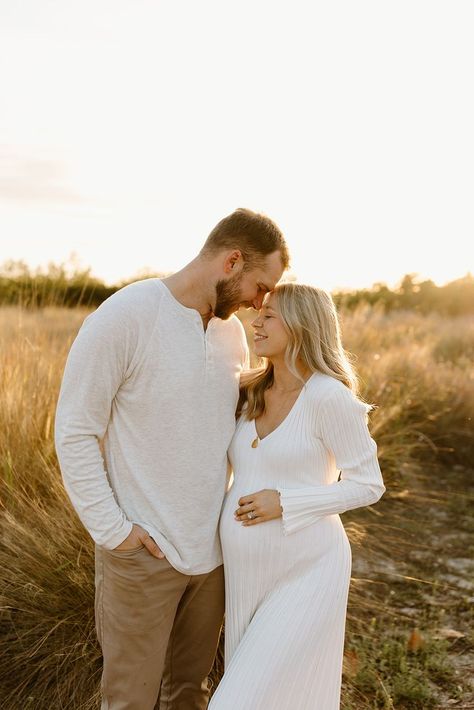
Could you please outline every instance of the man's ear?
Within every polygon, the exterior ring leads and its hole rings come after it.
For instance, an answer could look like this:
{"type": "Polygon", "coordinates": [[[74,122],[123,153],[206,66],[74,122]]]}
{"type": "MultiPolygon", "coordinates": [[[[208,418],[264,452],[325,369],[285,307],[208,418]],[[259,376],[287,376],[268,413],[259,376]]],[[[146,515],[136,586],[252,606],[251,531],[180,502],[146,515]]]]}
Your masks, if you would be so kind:
{"type": "Polygon", "coordinates": [[[224,265],[224,270],[226,274],[230,274],[235,273],[239,270],[239,266],[243,265],[243,259],[242,254],[240,250],[234,250],[227,254],[225,258],[224,265]]]}

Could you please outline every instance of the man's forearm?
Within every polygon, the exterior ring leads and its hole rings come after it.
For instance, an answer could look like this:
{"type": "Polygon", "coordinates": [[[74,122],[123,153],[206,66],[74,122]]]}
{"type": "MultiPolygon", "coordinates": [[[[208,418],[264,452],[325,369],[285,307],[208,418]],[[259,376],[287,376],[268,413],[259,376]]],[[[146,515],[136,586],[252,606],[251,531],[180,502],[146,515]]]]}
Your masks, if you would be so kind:
{"type": "Polygon", "coordinates": [[[60,408],[58,408],[56,423],[56,448],[65,487],[74,508],[83,524],[97,544],[111,549],[119,545],[130,533],[132,526],[119,506],[107,479],[102,457],[96,436],[70,431],[63,421],[60,408]]]}

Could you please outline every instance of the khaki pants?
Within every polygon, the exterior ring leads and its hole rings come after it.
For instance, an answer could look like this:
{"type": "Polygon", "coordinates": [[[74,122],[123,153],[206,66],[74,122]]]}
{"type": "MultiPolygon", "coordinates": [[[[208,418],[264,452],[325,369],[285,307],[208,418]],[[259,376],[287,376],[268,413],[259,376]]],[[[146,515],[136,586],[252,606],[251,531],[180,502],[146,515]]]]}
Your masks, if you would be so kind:
{"type": "Polygon", "coordinates": [[[104,664],[101,684],[102,698],[101,710],[153,710],[159,696],[159,710],[203,710],[208,707],[209,693],[207,678],[215,657],[224,614],[224,578],[222,565],[209,573],[189,576],[179,572],[165,559],[156,559],[143,547],[129,551],[110,551],[96,546],[96,590],[95,613],[97,633],[102,650],[104,664]]]}

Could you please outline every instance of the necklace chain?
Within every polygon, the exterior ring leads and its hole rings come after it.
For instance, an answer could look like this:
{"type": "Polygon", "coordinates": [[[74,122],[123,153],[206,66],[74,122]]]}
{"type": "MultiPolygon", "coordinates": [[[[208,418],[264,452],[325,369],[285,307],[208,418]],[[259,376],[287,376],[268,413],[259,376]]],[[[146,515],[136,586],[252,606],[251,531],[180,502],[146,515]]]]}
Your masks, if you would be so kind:
{"type": "Polygon", "coordinates": [[[301,386],[286,390],[278,389],[274,389],[274,392],[280,394],[287,394],[301,389],[303,387],[301,386]]]}

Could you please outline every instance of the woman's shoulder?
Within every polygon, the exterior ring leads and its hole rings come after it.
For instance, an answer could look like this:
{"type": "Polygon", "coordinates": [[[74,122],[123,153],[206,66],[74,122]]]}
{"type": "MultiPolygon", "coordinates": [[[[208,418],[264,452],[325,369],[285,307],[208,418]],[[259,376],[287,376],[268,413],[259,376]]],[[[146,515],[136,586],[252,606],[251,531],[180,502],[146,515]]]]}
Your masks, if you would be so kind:
{"type": "Polygon", "coordinates": [[[367,411],[370,407],[359,400],[352,390],[342,382],[333,376],[319,372],[315,372],[307,383],[308,394],[307,398],[310,406],[317,406],[318,409],[326,407],[351,406],[356,408],[361,407],[367,411]]]}
{"type": "Polygon", "coordinates": [[[329,397],[338,393],[344,394],[350,392],[349,388],[339,380],[332,376],[321,372],[314,372],[309,379],[306,384],[309,393],[320,401],[322,398],[329,397]]]}

